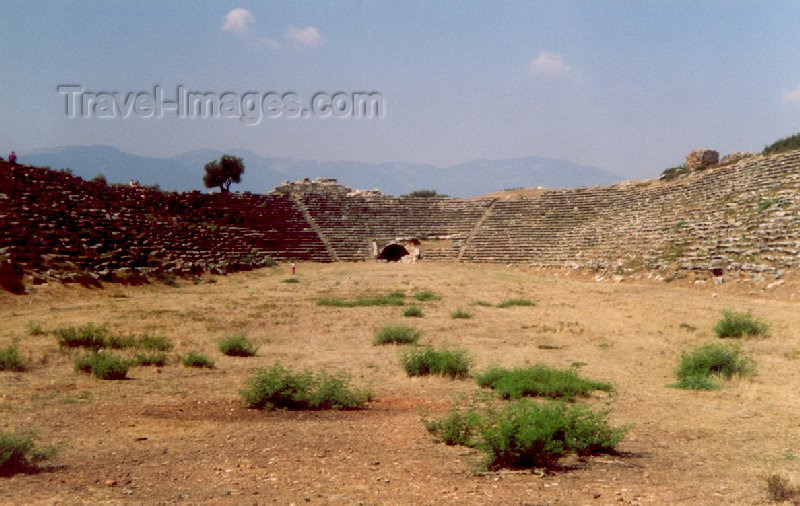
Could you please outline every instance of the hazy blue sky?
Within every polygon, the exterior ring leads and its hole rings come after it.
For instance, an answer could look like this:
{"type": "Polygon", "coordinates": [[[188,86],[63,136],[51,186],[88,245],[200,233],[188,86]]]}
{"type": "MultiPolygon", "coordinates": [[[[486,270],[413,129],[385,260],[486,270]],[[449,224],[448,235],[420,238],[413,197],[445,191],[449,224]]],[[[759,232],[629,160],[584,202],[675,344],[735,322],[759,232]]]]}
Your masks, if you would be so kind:
{"type": "Polygon", "coordinates": [[[24,2],[0,3],[0,152],[77,144],[107,144],[135,154],[164,156],[199,148],[246,148],[264,155],[322,160],[401,161],[443,166],[478,158],[551,157],[608,169],[628,177],[649,177],[681,161],[688,150],[703,146],[721,151],[758,150],[773,140],[800,131],[800,2],[703,2],[596,1],[509,2],[169,2],[24,2]],[[73,118],[66,117],[66,98],[56,87],[73,83],[93,92],[150,92],[160,84],[169,100],[181,85],[194,92],[295,92],[305,104],[317,92],[378,91],[385,99],[384,119],[270,117],[253,126],[232,118],[73,118]]]}

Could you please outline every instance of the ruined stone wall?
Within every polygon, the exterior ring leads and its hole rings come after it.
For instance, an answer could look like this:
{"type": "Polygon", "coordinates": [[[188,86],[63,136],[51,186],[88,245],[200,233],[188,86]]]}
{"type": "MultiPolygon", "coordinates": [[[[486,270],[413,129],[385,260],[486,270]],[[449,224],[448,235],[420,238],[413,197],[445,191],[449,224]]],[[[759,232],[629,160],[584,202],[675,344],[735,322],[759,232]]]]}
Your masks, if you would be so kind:
{"type": "Polygon", "coordinates": [[[340,260],[362,260],[373,258],[372,242],[384,243],[396,237],[416,237],[424,241],[437,238],[448,238],[449,248],[428,252],[426,259],[455,260],[461,248],[478,221],[490,206],[492,199],[415,198],[336,192],[324,193],[302,192],[299,197],[320,230],[327,238],[340,260]]]}
{"type": "Polygon", "coordinates": [[[169,193],[140,187],[110,186],[103,183],[87,182],[63,172],[5,163],[0,164],[0,254],[22,268],[37,283],[53,279],[85,281],[87,273],[94,280],[120,280],[135,273],[152,273],[197,274],[204,271],[221,273],[261,266],[271,257],[326,261],[330,258],[318,236],[311,228],[290,197],[283,195],[210,195],[197,192],[185,194],[169,193]]]}
{"type": "Polygon", "coordinates": [[[771,272],[800,267],[800,150],[780,155],[750,157],[733,164],[697,171],[671,182],[624,183],[607,187],[567,190],[545,190],[536,195],[509,200],[492,198],[468,199],[391,197],[375,192],[357,192],[329,180],[285,185],[266,195],[175,193],[83,181],[64,172],[0,163],[0,261],[10,260],[36,282],[72,278],[86,272],[94,279],[119,280],[132,271],[184,274],[233,271],[260,266],[268,258],[322,261],[373,259],[372,242],[384,244],[396,237],[419,237],[428,260],[517,263],[539,266],[582,267],[619,271],[647,269],[716,269],[753,272],[771,272]],[[446,247],[426,251],[425,244],[437,239],[446,247]]]}
{"type": "Polygon", "coordinates": [[[714,268],[750,271],[773,271],[800,266],[800,151],[767,157],[758,156],[727,166],[707,169],[673,182],[630,183],[590,189],[548,191],[535,198],[497,202],[478,232],[465,249],[464,259],[470,261],[518,262],[544,266],[576,266],[611,269],[670,268],[704,270],[714,268]]]}

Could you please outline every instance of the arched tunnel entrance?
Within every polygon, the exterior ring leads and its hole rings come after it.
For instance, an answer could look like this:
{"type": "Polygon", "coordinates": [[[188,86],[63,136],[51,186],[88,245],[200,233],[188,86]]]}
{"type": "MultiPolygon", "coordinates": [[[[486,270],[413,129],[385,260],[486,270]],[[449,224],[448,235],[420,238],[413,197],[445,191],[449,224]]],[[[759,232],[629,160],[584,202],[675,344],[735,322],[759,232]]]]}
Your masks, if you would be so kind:
{"type": "Polygon", "coordinates": [[[409,255],[408,250],[403,246],[399,244],[394,243],[388,245],[382,249],[377,258],[380,260],[384,260],[392,262],[397,262],[403,257],[409,255]]]}

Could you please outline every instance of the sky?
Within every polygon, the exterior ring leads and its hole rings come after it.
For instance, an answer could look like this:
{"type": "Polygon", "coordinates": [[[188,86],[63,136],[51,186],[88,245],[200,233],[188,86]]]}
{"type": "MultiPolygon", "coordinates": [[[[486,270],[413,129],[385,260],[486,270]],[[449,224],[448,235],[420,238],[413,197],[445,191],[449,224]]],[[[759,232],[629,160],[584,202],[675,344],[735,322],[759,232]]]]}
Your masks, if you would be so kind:
{"type": "Polygon", "coordinates": [[[70,145],[108,145],[142,156],[170,156],[197,149],[248,149],[264,156],[319,160],[354,160],[375,163],[398,161],[446,166],[470,160],[543,156],[606,169],[628,178],[654,177],[664,169],[681,163],[688,151],[702,146],[720,151],[758,151],[771,142],[800,131],[800,2],[718,1],[557,1],[526,2],[224,2],[2,2],[0,11],[0,153],[70,145]],[[154,95],[158,85],[168,103],[183,90],[231,97],[225,117],[183,117],[164,108],[161,117],[149,113],[147,95],[154,95]],[[380,117],[356,117],[347,110],[357,92],[380,94],[380,117]],[[268,109],[281,115],[267,118],[262,98],[271,92],[311,113],[291,115],[292,110],[268,109]],[[242,98],[251,93],[263,115],[258,123],[241,118],[242,98]],[[324,97],[340,93],[341,117],[325,111],[324,97]],[[122,105],[109,108],[89,95],[104,93],[122,105]],[[318,93],[324,93],[319,112],[311,106],[318,93]],[[71,99],[75,105],[70,118],[66,105],[71,99]],[[145,96],[134,109],[136,95],[145,96]]]}

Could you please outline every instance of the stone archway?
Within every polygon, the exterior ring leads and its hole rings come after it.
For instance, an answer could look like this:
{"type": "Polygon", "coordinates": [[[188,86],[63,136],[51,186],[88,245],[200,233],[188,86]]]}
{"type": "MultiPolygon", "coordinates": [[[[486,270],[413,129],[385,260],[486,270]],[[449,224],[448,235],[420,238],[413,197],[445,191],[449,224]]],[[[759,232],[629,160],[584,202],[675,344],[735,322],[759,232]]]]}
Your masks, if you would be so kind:
{"type": "Polygon", "coordinates": [[[392,243],[384,247],[379,254],[377,258],[380,260],[384,260],[392,262],[400,261],[402,257],[409,255],[409,251],[405,247],[401,245],[396,243],[392,243]]]}

